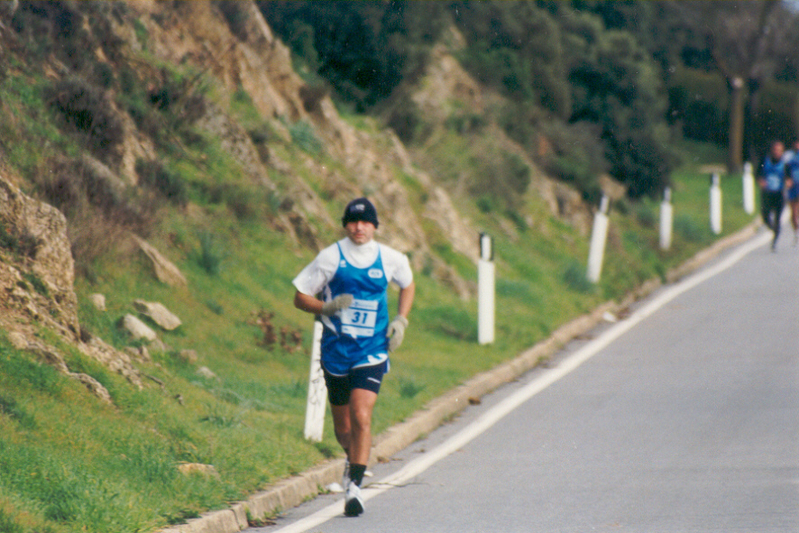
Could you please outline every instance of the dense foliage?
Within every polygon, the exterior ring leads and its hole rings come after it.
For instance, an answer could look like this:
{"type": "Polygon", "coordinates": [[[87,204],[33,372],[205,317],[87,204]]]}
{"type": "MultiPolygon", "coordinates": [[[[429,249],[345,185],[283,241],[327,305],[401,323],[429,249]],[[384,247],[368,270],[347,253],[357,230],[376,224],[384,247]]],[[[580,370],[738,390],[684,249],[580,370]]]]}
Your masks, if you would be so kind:
{"type": "Polygon", "coordinates": [[[363,2],[267,1],[259,3],[270,24],[310,68],[329,81],[343,98],[354,103],[362,110],[387,97],[403,78],[418,70],[431,46],[444,28],[447,5],[443,2],[411,2],[395,1],[363,2]]]}
{"type": "MultiPolygon", "coordinates": [[[[701,18],[740,19],[743,26],[758,30],[747,11],[769,2],[750,2],[744,7],[735,2],[633,2],[528,0],[509,2],[399,2],[395,1],[365,2],[261,1],[260,5],[269,22],[311,72],[329,81],[342,103],[351,103],[361,110],[381,104],[401,82],[417,74],[430,47],[448,25],[454,25],[467,41],[458,58],[477,79],[505,95],[510,106],[495,117],[510,136],[528,148],[551,172],[576,185],[589,200],[599,194],[595,178],[605,170],[627,185],[631,196],[656,195],[667,184],[676,160],[668,147],[677,136],[726,144],[729,129],[727,89],[720,62],[728,43],[713,42],[701,18]],[[535,152],[542,134],[553,148],[545,158],[535,152]]],[[[751,102],[778,104],[777,114],[750,109],[748,151],[765,143],[770,136],[793,137],[798,127],[791,106],[796,99],[797,61],[793,54],[772,53],[768,75],[792,86],[767,83],[751,102]]],[[[797,37],[767,21],[780,46],[787,49],[797,37]]],[[[797,16],[779,7],[779,17],[795,21],[797,16]]],[[[407,111],[402,124],[418,120],[407,111]]],[[[405,141],[419,140],[403,130],[405,141]]]]}

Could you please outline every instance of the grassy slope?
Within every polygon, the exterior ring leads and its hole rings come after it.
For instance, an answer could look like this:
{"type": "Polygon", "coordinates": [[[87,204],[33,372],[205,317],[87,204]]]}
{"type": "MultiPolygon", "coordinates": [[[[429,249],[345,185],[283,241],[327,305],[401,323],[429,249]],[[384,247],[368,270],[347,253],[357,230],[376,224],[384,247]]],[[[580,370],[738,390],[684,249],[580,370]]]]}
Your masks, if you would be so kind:
{"type": "MultiPolygon", "coordinates": [[[[115,407],[103,406],[76,384],[18,352],[0,334],[0,531],[147,531],[218,507],[339,453],[328,424],[324,442],[314,445],[302,440],[311,318],[291,307],[291,277],[314,256],[263,225],[261,215],[237,219],[224,204],[211,203],[197,192],[202,184],[223,179],[235,184],[241,174],[210,140],[190,153],[163,157],[191,185],[190,197],[201,208],[199,217],[167,209],[150,241],[173,258],[190,281],[187,289],[171,289],[156,282],[142,254],[123,250],[108,252],[93,265],[94,278],[77,280],[81,321],[85,328],[121,348],[132,343],[115,326],[135,298],[162,302],[184,320],[177,332],[159,334],[172,350],[153,354],[153,362],[140,365],[148,378],[145,391],[134,390],[123,379],[63,345],[71,368],[91,374],[110,389],[115,407]],[[303,349],[295,352],[258,346],[262,333],[251,321],[261,308],[274,313],[274,326],[303,331],[303,349]],[[175,466],[183,461],[213,464],[217,475],[180,475],[175,466]],[[201,267],[202,235],[211,235],[210,256],[221,261],[216,274],[201,267]],[[107,295],[108,311],[98,312],[86,300],[93,291],[107,295]],[[196,350],[200,361],[188,364],[177,355],[182,348],[196,350]],[[208,366],[219,377],[208,379],[197,375],[199,366],[208,366]]],[[[711,241],[707,220],[707,177],[696,173],[697,163],[719,161],[722,155],[705,146],[685,145],[686,165],[674,179],[675,216],[679,223],[671,253],[657,251],[656,203],[624,204],[612,214],[609,247],[601,283],[593,289],[579,283],[589,243],[572,228],[548,216],[540,200],[529,196],[523,209],[535,219],[535,226],[507,236],[494,212],[483,213],[472,204],[463,204],[468,216],[497,239],[497,342],[491,346],[476,345],[476,302],[463,302],[425,272],[417,272],[417,299],[405,344],[395,356],[375,414],[375,432],[383,431],[453,386],[516,355],[567,321],[607,299],[620,296],[645,279],[658,276],[711,241]]],[[[36,147],[46,137],[66,153],[77,148],[44,121],[20,121],[4,131],[36,147]]],[[[725,185],[725,234],[751,220],[741,213],[739,180],[726,179],[725,185]]],[[[451,251],[433,227],[426,228],[433,247],[469,281],[477,281],[474,266],[451,251]]],[[[41,161],[20,150],[9,159],[24,175],[41,169],[41,161]]],[[[432,155],[446,166],[463,147],[455,134],[432,155]]],[[[288,142],[275,147],[285,161],[301,166],[300,149],[288,142]]],[[[41,105],[35,94],[19,93],[28,100],[5,102],[21,112],[41,105]]],[[[410,177],[400,176],[403,183],[422,203],[425,192],[410,177]]],[[[320,227],[325,240],[337,239],[338,233],[320,227]]],[[[50,343],[58,341],[43,331],[50,343]]]]}

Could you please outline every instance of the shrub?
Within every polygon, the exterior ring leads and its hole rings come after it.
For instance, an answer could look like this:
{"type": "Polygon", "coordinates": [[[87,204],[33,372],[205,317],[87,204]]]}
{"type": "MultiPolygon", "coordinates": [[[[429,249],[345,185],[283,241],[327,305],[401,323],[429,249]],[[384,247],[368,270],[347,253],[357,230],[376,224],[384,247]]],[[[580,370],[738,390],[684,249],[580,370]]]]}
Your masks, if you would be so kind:
{"type": "Polygon", "coordinates": [[[4,396],[0,394],[0,414],[4,414],[7,415],[18,422],[22,427],[30,429],[35,428],[36,425],[34,417],[28,413],[21,407],[18,404],[14,398],[4,396]]]}
{"type": "Polygon", "coordinates": [[[491,198],[493,204],[507,212],[517,211],[523,204],[523,197],[531,180],[530,166],[517,154],[501,151],[496,158],[474,158],[473,180],[470,189],[473,194],[491,198]]]}
{"type": "Polygon", "coordinates": [[[710,236],[709,229],[703,227],[696,222],[689,216],[685,214],[675,216],[673,225],[675,233],[679,235],[688,242],[699,243],[706,241],[710,236]]]}
{"type": "Polygon", "coordinates": [[[478,208],[481,212],[486,214],[492,212],[494,208],[493,202],[491,198],[487,196],[481,196],[476,199],[476,204],[478,208]]]}
{"type": "Polygon", "coordinates": [[[224,315],[224,309],[221,304],[214,300],[208,300],[204,303],[208,309],[215,314],[220,315],[224,315]]]}
{"type": "Polygon", "coordinates": [[[640,225],[647,228],[653,228],[657,222],[657,218],[653,210],[650,206],[643,204],[639,204],[637,207],[635,212],[636,218],[640,225]]]}
{"type": "Polygon", "coordinates": [[[217,275],[221,270],[221,265],[223,261],[223,253],[219,250],[216,237],[211,233],[207,231],[201,231],[198,235],[200,249],[195,254],[197,264],[210,275],[217,275]]]}
{"type": "Polygon", "coordinates": [[[172,203],[181,206],[185,206],[188,200],[188,193],[184,182],[179,175],[173,172],[168,169],[158,161],[146,161],[139,159],[136,163],[136,171],[141,179],[142,183],[158,191],[172,203]]]}
{"type": "Polygon", "coordinates": [[[405,378],[401,377],[399,380],[399,391],[400,397],[410,399],[415,397],[421,392],[425,390],[426,386],[422,384],[417,383],[415,379],[409,378],[405,378]]]}
{"type": "Polygon", "coordinates": [[[302,150],[312,155],[316,155],[322,151],[323,146],[321,141],[319,140],[310,124],[301,120],[289,126],[289,130],[293,143],[302,150]]]}
{"type": "Polygon", "coordinates": [[[256,186],[231,185],[224,188],[223,195],[225,203],[238,220],[252,220],[258,215],[262,207],[266,202],[264,191],[256,186]]]}
{"type": "Polygon", "coordinates": [[[588,293],[592,291],[594,287],[593,285],[587,277],[586,271],[586,267],[575,260],[571,260],[564,269],[563,274],[563,279],[567,286],[576,291],[582,293],[588,293]]]}
{"type": "Polygon", "coordinates": [[[95,261],[120,241],[129,230],[141,235],[146,235],[149,231],[148,226],[149,222],[142,219],[134,222],[122,212],[115,214],[106,214],[95,209],[87,208],[82,208],[73,211],[69,216],[68,235],[70,241],[72,254],[74,258],[76,271],[83,275],[91,277],[95,275],[94,267],[95,261]]]}
{"type": "Polygon", "coordinates": [[[608,163],[605,157],[603,144],[596,141],[600,133],[597,126],[584,122],[569,125],[555,121],[546,125],[544,133],[552,148],[552,154],[543,156],[545,168],[558,178],[574,186],[582,195],[583,199],[592,204],[598,203],[602,194],[597,177],[608,170],[608,163]]]}
{"type": "Polygon", "coordinates": [[[445,307],[439,306],[426,309],[422,312],[426,326],[432,331],[461,340],[477,340],[477,324],[476,319],[465,310],[452,307],[445,307]]]}
{"type": "Polygon", "coordinates": [[[91,149],[98,151],[104,151],[118,144],[123,140],[124,132],[122,122],[109,99],[101,89],[80,78],[71,77],[60,81],[49,91],[49,100],[51,105],[59,114],[66,124],[85,135],[91,149]]]}
{"type": "Polygon", "coordinates": [[[31,272],[25,272],[21,275],[27,282],[31,284],[36,292],[45,297],[49,297],[49,291],[46,285],[35,273],[31,272]]]}
{"type": "Polygon", "coordinates": [[[0,225],[0,247],[7,249],[16,254],[32,258],[35,256],[41,241],[26,231],[17,232],[15,231],[9,232],[6,228],[5,224],[0,225]]]}
{"type": "Polygon", "coordinates": [[[405,144],[417,143],[421,143],[428,137],[432,130],[431,126],[421,115],[415,103],[407,96],[402,96],[392,107],[392,109],[387,118],[387,124],[405,144]]]}
{"type": "Polygon", "coordinates": [[[459,113],[451,115],[446,119],[445,124],[446,127],[460,134],[472,133],[481,131],[486,125],[486,118],[482,115],[471,113],[459,113]]]}

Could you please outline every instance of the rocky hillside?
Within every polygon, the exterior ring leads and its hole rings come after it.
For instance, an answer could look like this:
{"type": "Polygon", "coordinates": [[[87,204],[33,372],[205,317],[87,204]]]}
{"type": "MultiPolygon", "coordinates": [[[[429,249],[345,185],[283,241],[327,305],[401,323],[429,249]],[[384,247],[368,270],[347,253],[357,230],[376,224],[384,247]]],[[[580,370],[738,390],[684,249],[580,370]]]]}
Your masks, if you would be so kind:
{"type": "MultiPolygon", "coordinates": [[[[318,249],[337,231],[340,208],[353,196],[368,195],[382,212],[381,239],[402,251],[411,252],[416,270],[424,268],[467,300],[475,291],[431,246],[431,236],[474,262],[479,226],[469,221],[475,202],[467,174],[449,182],[438,177],[425,147],[408,150],[393,130],[368,117],[344,120],[324,86],[307,84],[294,70],[288,49],[275,37],[253,2],[162,2],[142,0],[120,3],[5,3],[0,22],[4,77],[40,87],[46,109],[32,110],[24,102],[4,101],[2,191],[2,328],[12,332],[17,346],[46,353],[46,358],[69,373],[56,349],[35,338],[36,329],[45,326],[140,385],[140,379],[128,356],[81,331],[73,286],[73,259],[88,264],[110,246],[147,246],[145,238],[159,236],[158,214],[151,205],[174,205],[182,216],[210,220],[211,212],[188,193],[173,182],[184,178],[162,172],[166,153],[177,167],[180,157],[206,157],[189,146],[194,136],[216,139],[225,155],[234,161],[239,180],[228,187],[246,191],[226,202],[230,209],[250,209],[234,200],[252,191],[272,208],[257,215],[272,230],[285,234],[295,246],[318,249]],[[65,138],[32,165],[15,152],[14,141],[27,133],[23,123],[8,118],[27,112],[46,112],[65,138]],[[245,114],[235,112],[237,102],[246,104],[245,114]],[[304,150],[294,148],[303,141],[311,145],[304,150]],[[145,104],[131,101],[138,94],[145,104]]],[[[398,108],[410,103],[426,117],[430,140],[446,130],[452,119],[463,115],[487,117],[480,133],[468,136],[476,151],[489,147],[497,157],[513,155],[531,177],[529,188],[555,215],[587,234],[590,213],[576,192],[547,178],[524,152],[495,126],[486,110],[501,97],[486,91],[460,67],[451,52],[460,45],[455,31],[435,49],[425,71],[415,82],[399,89],[395,108],[386,110],[384,121],[401,129],[403,117],[398,108]]],[[[202,196],[227,193],[209,190],[208,183],[193,183],[202,196]]],[[[163,248],[149,253],[157,257],[174,255],[177,251],[163,248]]],[[[210,170],[206,179],[223,181],[210,170]]]]}

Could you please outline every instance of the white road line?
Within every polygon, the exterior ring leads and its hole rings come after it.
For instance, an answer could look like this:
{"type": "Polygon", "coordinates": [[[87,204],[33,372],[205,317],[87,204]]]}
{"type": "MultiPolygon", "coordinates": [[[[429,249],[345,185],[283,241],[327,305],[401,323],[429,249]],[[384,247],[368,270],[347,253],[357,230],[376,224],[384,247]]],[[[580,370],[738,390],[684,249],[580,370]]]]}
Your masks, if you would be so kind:
{"type": "MultiPolygon", "coordinates": [[[[362,498],[366,501],[387,491],[406,484],[437,462],[460,449],[483,433],[519,406],[554,383],[566,376],[632,328],[678,296],[731,267],[748,254],[770,241],[772,233],[768,232],[760,235],[741,246],[715,265],[703,270],[668,288],[628,317],[615,325],[562,361],[554,368],[545,372],[486,412],[472,423],[429,452],[422,454],[399,470],[362,491],[362,498]]],[[[303,533],[343,513],[343,502],[336,502],[292,524],[274,531],[273,533],[303,533]]]]}

